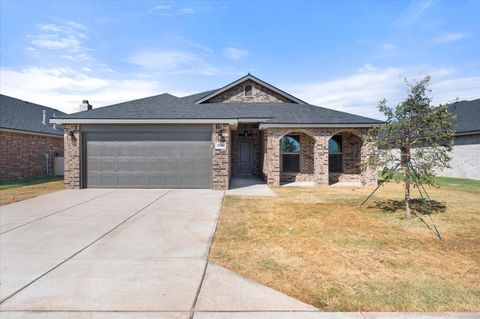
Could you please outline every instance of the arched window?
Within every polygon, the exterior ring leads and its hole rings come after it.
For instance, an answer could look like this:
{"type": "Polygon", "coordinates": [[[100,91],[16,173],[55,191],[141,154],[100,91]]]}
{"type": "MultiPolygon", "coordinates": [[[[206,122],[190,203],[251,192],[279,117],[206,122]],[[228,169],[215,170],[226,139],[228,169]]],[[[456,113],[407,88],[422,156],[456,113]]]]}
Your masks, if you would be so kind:
{"type": "Polygon", "coordinates": [[[287,135],[282,138],[281,142],[282,150],[282,172],[299,172],[300,170],[300,139],[298,135],[287,135]]]}
{"type": "Polygon", "coordinates": [[[244,89],[245,93],[245,96],[252,96],[252,85],[246,85],[244,89]]]}
{"type": "Polygon", "coordinates": [[[329,146],[329,172],[343,172],[343,164],[342,135],[334,135],[329,141],[328,148],[329,146]]]}

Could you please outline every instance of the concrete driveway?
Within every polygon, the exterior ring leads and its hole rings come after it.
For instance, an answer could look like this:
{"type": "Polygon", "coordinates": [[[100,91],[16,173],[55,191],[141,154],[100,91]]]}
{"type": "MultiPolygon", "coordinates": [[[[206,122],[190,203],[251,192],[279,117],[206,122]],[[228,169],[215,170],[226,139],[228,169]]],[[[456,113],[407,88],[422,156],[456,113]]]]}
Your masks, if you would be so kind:
{"type": "Polygon", "coordinates": [[[310,311],[315,308],[214,265],[208,265],[207,259],[224,193],[210,190],[98,190],[88,189],[63,191],[0,207],[0,317],[11,318],[144,318],[170,318],[215,317],[224,312],[281,310],[310,311]]]}

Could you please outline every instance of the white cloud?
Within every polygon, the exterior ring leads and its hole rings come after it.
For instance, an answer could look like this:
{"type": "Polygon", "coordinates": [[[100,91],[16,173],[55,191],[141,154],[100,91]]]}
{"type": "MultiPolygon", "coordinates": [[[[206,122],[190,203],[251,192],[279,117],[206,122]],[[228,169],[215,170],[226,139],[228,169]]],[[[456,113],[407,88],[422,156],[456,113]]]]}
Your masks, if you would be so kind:
{"type": "Polygon", "coordinates": [[[165,10],[170,8],[172,6],[168,5],[156,5],[153,7],[152,8],[153,11],[161,10],[165,10]]]}
{"type": "MultiPolygon", "coordinates": [[[[146,14],[153,14],[163,16],[187,15],[197,13],[197,8],[193,7],[189,7],[175,8],[168,4],[160,4],[152,7],[146,14]]],[[[138,14],[141,15],[143,14],[138,14]]]]}
{"type": "Polygon", "coordinates": [[[127,62],[141,66],[152,71],[156,71],[169,72],[173,74],[190,74],[208,76],[215,76],[225,74],[235,74],[239,73],[230,67],[221,66],[217,66],[210,62],[212,58],[210,54],[202,50],[189,50],[167,49],[165,50],[157,50],[141,51],[134,54],[127,59],[127,62]]]}
{"type": "Polygon", "coordinates": [[[435,38],[434,37],[434,42],[440,44],[444,44],[457,41],[465,38],[468,37],[468,34],[462,33],[443,33],[435,38]]]}
{"type": "Polygon", "coordinates": [[[44,50],[66,52],[61,57],[72,60],[82,60],[87,61],[92,59],[88,52],[89,50],[85,44],[85,41],[88,37],[83,32],[87,29],[84,25],[71,21],[65,21],[63,24],[55,23],[37,24],[35,28],[37,32],[29,36],[30,42],[29,51],[36,53],[38,53],[44,50]]]}
{"type": "Polygon", "coordinates": [[[1,93],[29,101],[53,107],[68,113],[76,112],[81,101],[87,98],[95,108],[103,106],[165,92],[165,88],[161,82],[142,79],[138,77],[128,75],[104,77],[87,75],[80,70],[65,68],[38,68],[34,67],[17,70],[2,68],[0,72],[0,83],[1,93]]]}
{"type": "Polygon", "coordinates": [[[394,44],[386,42],[387,43],[382,43],[381,45],[381,49],[386,52],[392,52],[397,50],[397,46],[394,44]]]}
{"type": "Polygon", "coordinates": [[[312,104],[369,117],[382,118],[382,116],[377,110],[378,102],[385,97],[392,106],[406,97],[407,91],[404,79],[406,78],[411,81],[420,79],[427,74],[432,74],[431,89],[434,103],[452,102],[455,98],[470,100],[480,97],[480,77],[453,77],[455,70],[449,68],[441,69],[413,68],[403,69],[394,67],[379,69],[367,64],[350,76],[337,79],[309,84],[293,86],[292,93],[302,99],[312,104]]]}
{"type": "Polygon", "coordinates": [[[406,8],[395,22],[394,25],[401,27],[407,27],[411,25],[424,14],[431,5],[433,0],[420,0],[418,1],[411,1],[411,4],[406,8]]]}
{"type": "Polygon", "coordinates": [[[230,47],[224,49],[224,55],[228,58],[234,60],[240,60],[248,56],[249,54],[250,53],[246,50],[230,47]]]}
{"type": "Polygon", "coordinates": [[[204,58],[199,55],[192,52],[180,50],[157,50],[155,51],[145,51],[139,52],[135,54],[128,58],[128,62],[148,68],[153,68],[163,70],[175,70],[181,67],[188,66],[193,66],[199,63],[203,63],[204,58]]]}

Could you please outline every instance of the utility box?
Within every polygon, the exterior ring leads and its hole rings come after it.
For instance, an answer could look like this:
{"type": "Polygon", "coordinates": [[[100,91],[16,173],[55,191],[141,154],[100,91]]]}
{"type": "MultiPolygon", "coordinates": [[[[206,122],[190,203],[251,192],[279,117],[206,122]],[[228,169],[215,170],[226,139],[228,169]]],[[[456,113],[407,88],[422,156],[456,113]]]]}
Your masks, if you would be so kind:
{"type": "Polygon", "coordinates": [[[54,175],[57,176],[63,176],[64,174],[64,157],[55,157],[54,160],[54,175]]]}

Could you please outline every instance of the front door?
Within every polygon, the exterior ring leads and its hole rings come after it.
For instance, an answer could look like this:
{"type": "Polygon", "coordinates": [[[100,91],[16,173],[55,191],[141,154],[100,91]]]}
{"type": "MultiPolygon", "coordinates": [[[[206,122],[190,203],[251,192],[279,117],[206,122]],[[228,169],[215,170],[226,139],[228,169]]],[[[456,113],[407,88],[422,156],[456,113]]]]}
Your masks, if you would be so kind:
{"type": "Polygon", "coordinates": [[[237,169],[238,175],[252,175],[252,146],[251,139],[247,137],[239,137],[237,145],[237,169]]]}

